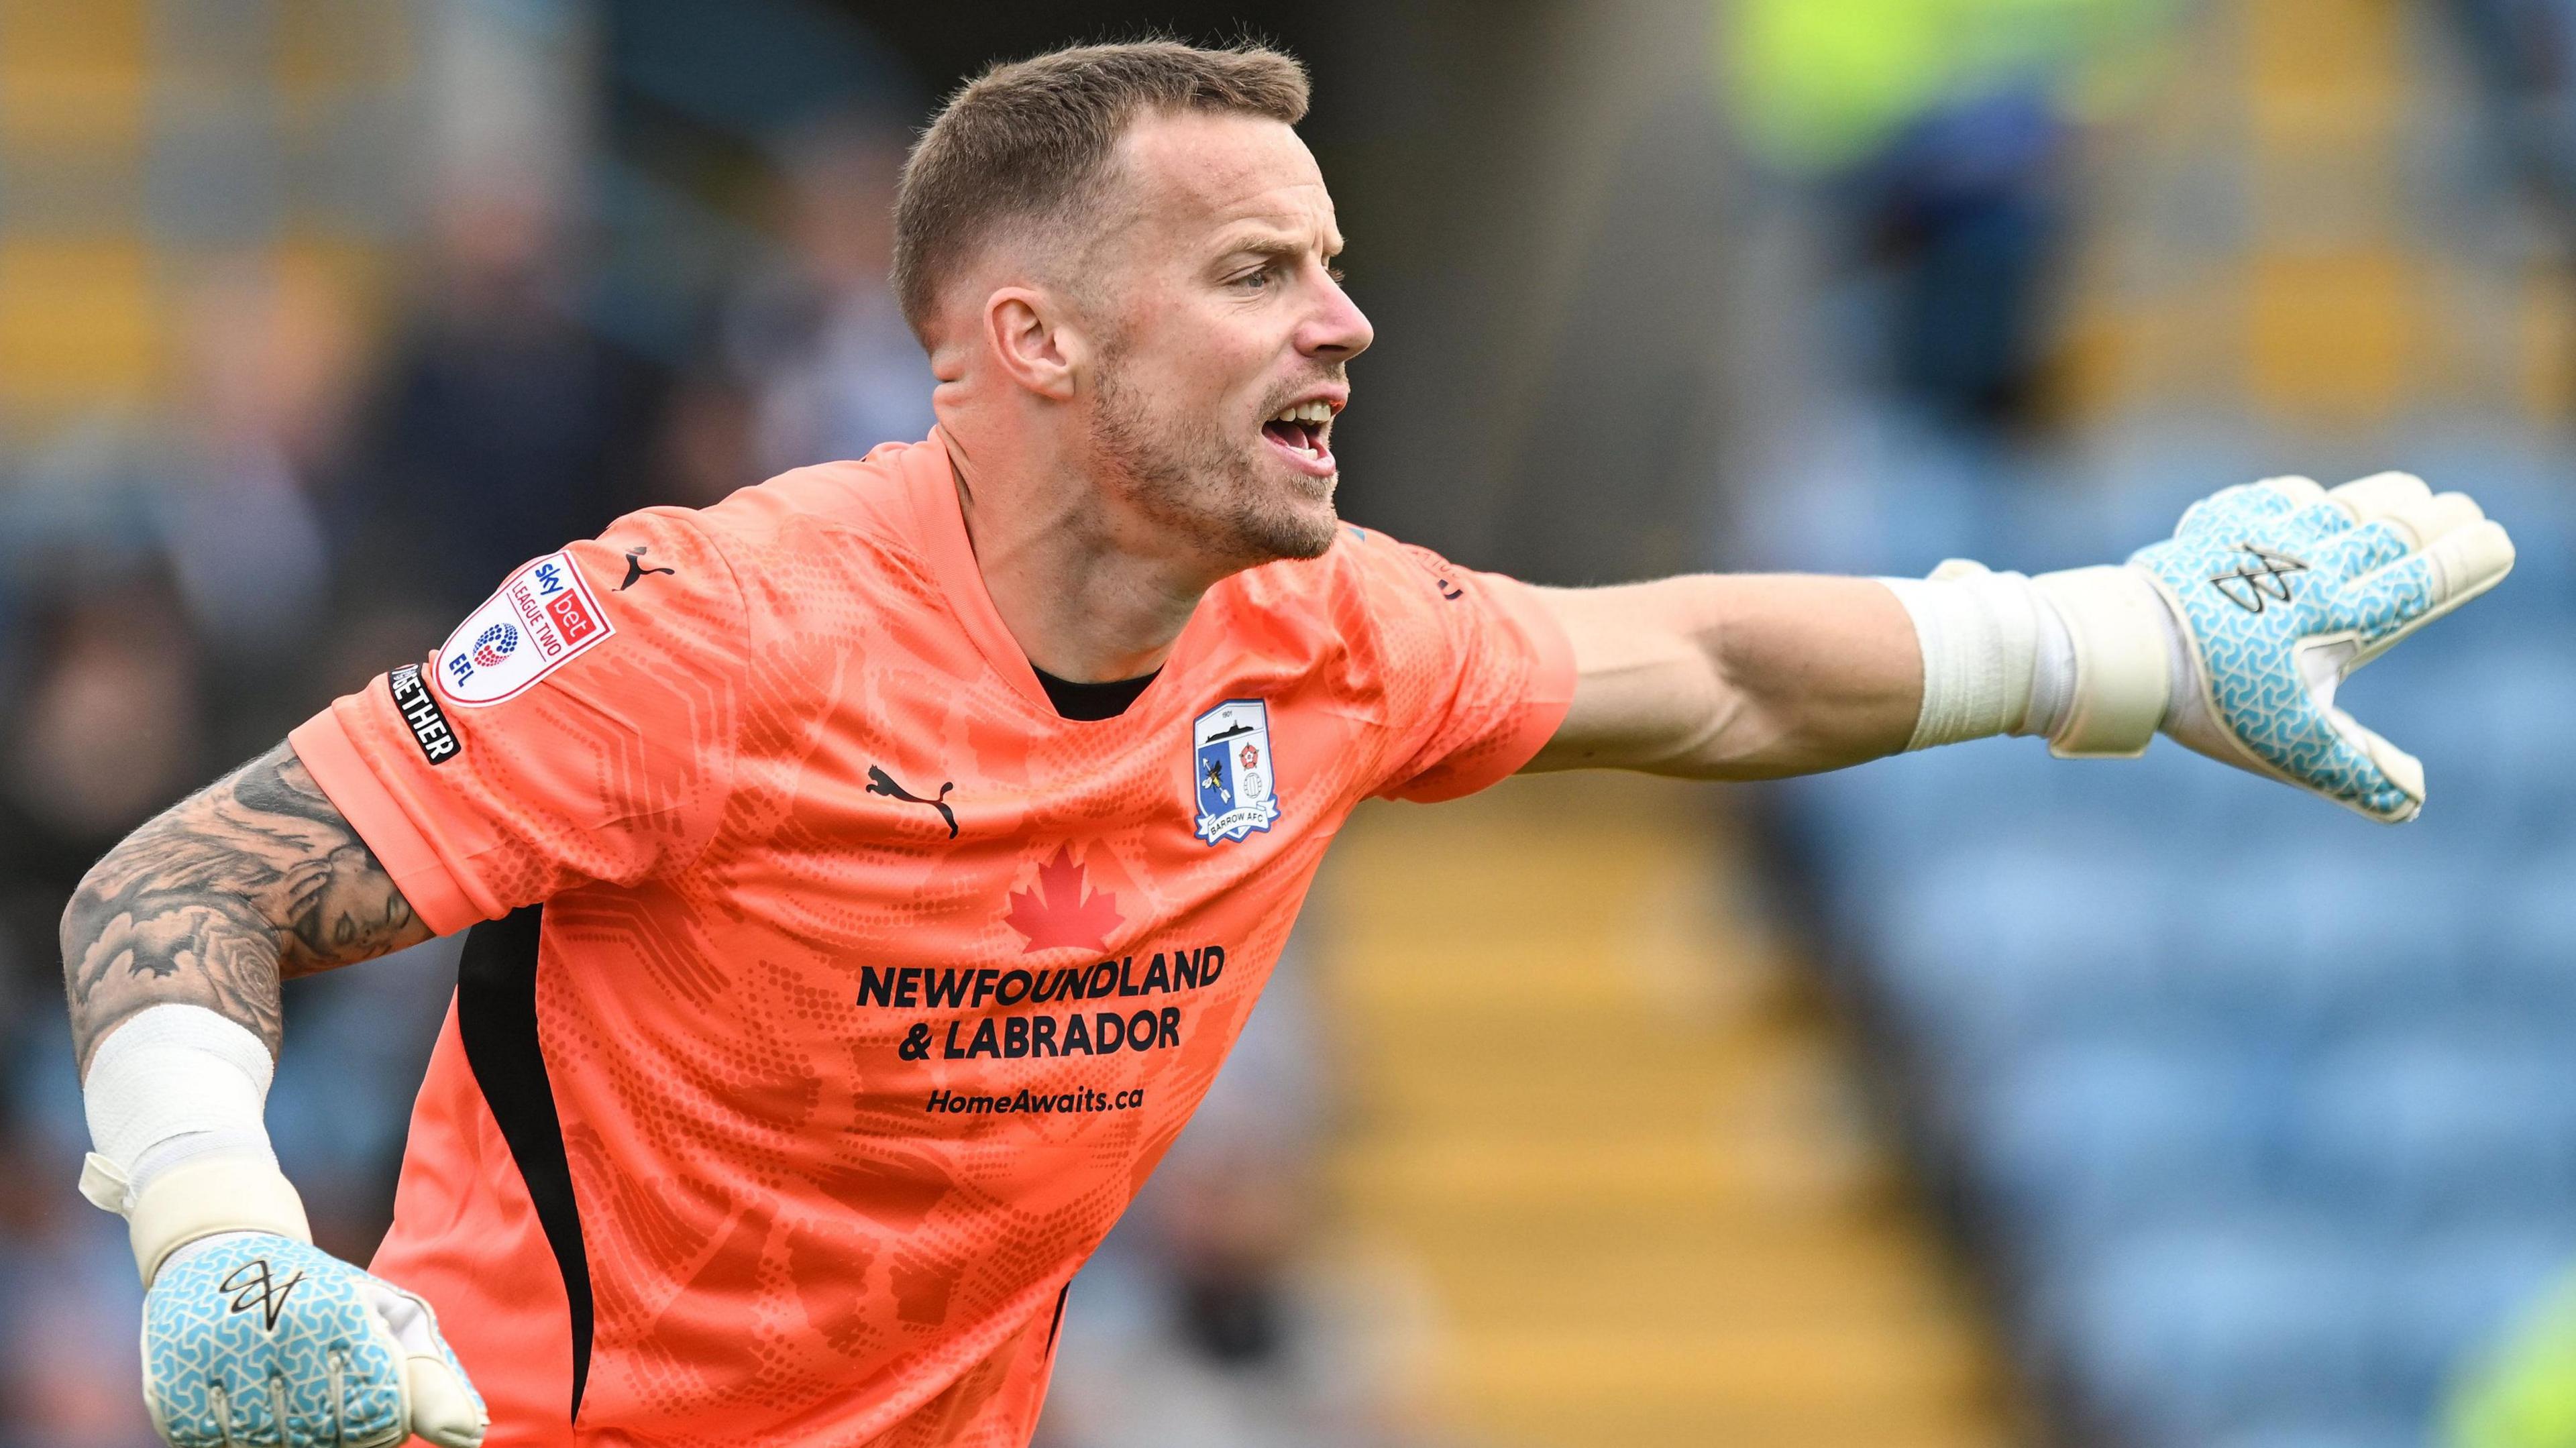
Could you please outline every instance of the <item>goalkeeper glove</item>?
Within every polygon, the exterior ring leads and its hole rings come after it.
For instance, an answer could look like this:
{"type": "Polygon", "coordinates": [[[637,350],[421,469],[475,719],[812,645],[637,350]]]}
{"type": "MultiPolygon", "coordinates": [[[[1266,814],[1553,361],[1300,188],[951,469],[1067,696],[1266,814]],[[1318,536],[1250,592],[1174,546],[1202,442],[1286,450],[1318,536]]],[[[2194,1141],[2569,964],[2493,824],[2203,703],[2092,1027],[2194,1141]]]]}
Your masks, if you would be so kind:
{"type": "MultiPolygon", "coordinates": [[[[423,1299],[313,1248],[301,1200],[265,1148],[255,1112],[266,1078],[254,1068],[252,1127],[259,1145],[199,1152],[149,1172],[138,1190],[114,1157],[94,1152],[85,1165],[80,1189],[95,1204],[125,1216],[146,1290],[142,1330],[144,1394],[154,1427],[173,1448],[224,1448],[255,1443],[287,1448],[378,1448],[418,1436],[443,1448],[476,1448],[489,1420],[423,1299]]],[[[85,1084],[101,1144],[133,1142],[135,1118],[197,1084],[190,1127],[204,1128],[207,1098],[238,1095],[243,1054],[224,1033],[239,1033],[265,1066],[266,1050],[242,1028],[200,1007],[173,1005],[143,1011],[103,1041],[85,1084]]]]}
{"type": "Polygon", "coordinates": [[[2060,757],[2136,757],[2159,730],[2203,755],[2316,792],[2380,821],[2403,822],[2419,812],[2425,792],[2422,764],[2334,705],[2341,680],[2414,631],[2500,582],[2515,561],[2511,540],[2462,493],[2433,494],[2419,478],[2391,471],[2325,491],[2308,478],[2282,477],[2227,489],[2187,509],[2172,538],[2138,550],[2125,565],[2078,569],[2025,580],[1954,559],[1925,582],[1895,581],[1925,647],[1926,692],[1912,747],[2003,731],[2045,734],[2060,757]]]}

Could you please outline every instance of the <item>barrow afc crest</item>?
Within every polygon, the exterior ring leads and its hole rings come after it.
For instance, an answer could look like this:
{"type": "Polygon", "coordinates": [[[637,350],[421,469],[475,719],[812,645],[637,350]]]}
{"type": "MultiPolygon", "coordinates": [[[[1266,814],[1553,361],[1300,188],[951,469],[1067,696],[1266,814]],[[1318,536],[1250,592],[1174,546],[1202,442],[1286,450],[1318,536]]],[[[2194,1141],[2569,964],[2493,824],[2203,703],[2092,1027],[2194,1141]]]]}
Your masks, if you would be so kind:
{"type": "Polygon", "coordinates": [[[1244,838],[1254,831],[1267,831],[1278,816],[1277,781],[1264,701],[1253,699],[1229,700],[1198,716],[1193,723],[1193,771],[1198,809],[1194,831],[1208,845],[1244,838]]]}

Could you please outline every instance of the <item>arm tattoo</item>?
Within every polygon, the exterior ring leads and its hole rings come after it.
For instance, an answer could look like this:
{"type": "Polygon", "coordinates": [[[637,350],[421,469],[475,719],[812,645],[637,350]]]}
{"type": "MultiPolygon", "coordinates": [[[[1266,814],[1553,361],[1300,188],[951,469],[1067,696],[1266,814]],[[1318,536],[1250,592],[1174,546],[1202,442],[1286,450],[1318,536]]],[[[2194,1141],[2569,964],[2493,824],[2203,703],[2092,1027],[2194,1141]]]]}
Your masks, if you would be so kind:
{"type": "Polygon", "coordinates": [[[369,848],[327,799],[289,747],[283,743],[141,827],[88,872],[62,918],[61,939],[76,1052],[83,1072],[97,1043],[116,1023],[154,1004],[183,1003],[209,1007],[251,1029],[275,1051],[281,1040],[279,981],[374,957],[431,936],[369,848]]]}

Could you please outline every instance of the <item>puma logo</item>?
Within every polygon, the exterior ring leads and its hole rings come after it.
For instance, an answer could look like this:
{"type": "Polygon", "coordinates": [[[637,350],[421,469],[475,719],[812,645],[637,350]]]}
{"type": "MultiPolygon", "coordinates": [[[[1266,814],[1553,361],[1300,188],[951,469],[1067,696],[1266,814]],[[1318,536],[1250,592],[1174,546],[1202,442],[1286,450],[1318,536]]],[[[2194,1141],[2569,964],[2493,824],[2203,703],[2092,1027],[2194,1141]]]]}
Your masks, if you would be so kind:
{"type": "Polygon", "coordinates": [[[643,557],[649,550],[649,545],[640,545],[626,550],[627,568],[626,575],[615,591],[624,591],[638,582],[645,576],[651,574],[676,575],[676,569],[671,567],[648,567],[643,562],[643,557]]]}
{"type": "Polygon", "coordinates": [[[947,826],[949,838],[956,839],[960,829],[953,811],[945,802],[945,797],[953,788],[953,782],[942,782],[936,798],[924,798],[910,793],[879,766],[871,765],[868,770],[870,781],[865,792],[926,806],[936,810],[947,826]]]}

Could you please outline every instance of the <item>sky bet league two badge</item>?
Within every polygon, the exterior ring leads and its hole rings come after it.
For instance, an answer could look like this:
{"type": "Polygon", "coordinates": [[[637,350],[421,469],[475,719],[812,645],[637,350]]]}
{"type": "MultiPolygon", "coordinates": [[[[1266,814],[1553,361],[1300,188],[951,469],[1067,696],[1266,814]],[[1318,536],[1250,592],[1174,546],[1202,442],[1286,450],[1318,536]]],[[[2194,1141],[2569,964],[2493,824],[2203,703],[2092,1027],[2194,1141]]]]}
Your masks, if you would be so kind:
{"type": "Polygon", "coordinates": [[[1195,821],[1196,834],[1209,845],[1244,838],[1254,831],[1267,831],[1278,816],[1276,781],[1265,703],[1261,700],[1231,699],[1197,717],[1193,724],[1193,768],[1199,812],[1195,821]]]}
{"type": "Polygon", "coordinates": [[[441,697],[458,704],[481,707],[516,697],[565,662],[606,639],[615,631],[568,553],[558,551],[525,564],[459,626],[440,650],[433,673],[441,697]]]}

